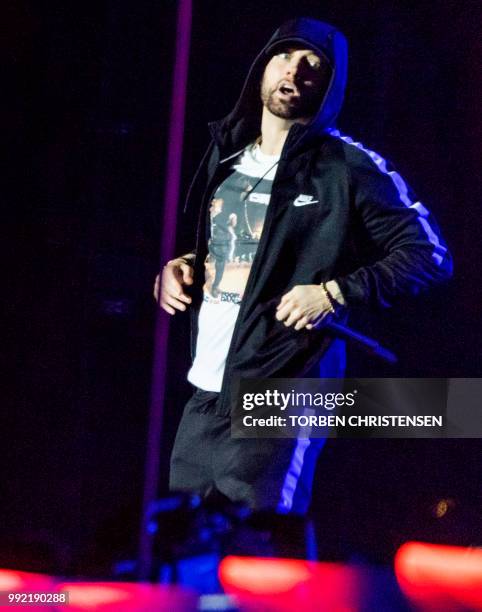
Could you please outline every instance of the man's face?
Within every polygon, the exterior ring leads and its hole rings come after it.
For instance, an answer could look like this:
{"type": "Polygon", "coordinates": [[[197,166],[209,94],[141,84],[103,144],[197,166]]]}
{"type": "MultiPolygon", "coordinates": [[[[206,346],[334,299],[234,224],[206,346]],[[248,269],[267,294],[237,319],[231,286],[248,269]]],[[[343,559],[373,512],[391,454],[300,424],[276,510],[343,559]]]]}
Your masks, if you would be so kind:
{"type": "Polygon", "coordinates": [[[261,99],[265,107],[275,116],[286,119],[308,119],[317,113],[327,88],[331,74],[331,69],[324,58],[311,50],[305,49],[298,49],[291,46],[277,52],[270,60],[266,66],[261,85],[261,99]]]}

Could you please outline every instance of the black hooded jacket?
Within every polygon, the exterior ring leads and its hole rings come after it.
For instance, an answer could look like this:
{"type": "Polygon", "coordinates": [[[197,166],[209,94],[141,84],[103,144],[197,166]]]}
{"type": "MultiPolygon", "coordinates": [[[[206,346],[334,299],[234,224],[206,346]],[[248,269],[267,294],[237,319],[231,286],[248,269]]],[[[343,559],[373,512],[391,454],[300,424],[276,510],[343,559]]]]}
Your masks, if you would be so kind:
{"type": "Polygon", "coordinates": [[[286,23],[278,29],[253,63],[236,106],[223,120],[210,124],[212,141],[189,190],[185,213],[199,215],[194,273],[192,347],[196,345],[197,314],[202,300],[202,288],[209,227],[207,223],[208,205],[214,190],[229,173],[232,159],[259,136],[262,110],[259,86],[265,66],[276,47],[284,43],[298,43],[324,54],[332,68],[331,79],[317,115],[306,125],[296,123],[290,129],[278,164],[262,234],[240,308],[227,359],[218,409],[219,414],[229,414],[239,378],[301,376],[319,360],[332,341],[321,331],[295,330],[276,320],[275,313],[280,297],[296,285],[316,284],[333,279],[337,281],[348,307],[358,304],[388,306],[401,295],[414,294],[449,277],[452,270],[451,258],[435,222],[427,210],[413,195],[399,174],[380,156],[335,130],[335,121],[342,105],[347,73],[347,46],[344,36],[331,26],[311,19],[301,18],[286,23]],[[309,205],[293,206],[299,195],[308,196],[309,205]]]}

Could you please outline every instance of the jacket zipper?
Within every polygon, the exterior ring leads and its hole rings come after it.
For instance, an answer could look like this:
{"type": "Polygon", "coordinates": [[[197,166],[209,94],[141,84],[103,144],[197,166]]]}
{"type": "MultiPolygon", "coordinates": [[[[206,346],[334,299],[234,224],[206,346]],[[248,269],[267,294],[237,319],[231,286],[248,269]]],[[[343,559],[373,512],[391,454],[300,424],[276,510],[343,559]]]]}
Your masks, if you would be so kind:
{"type": "MultiPolygon", "coordinates": [[[[228,376],[231,359],[239,332],[243,315],[246,308],[247,299],[254,281],[255,276],[259,268],[261,258],[264,253],[268,239],[274,214],[274,209],[271,205],[273,199],[272,197],[276,190],[277,182],[276,175],[272,186],[270,201],[270,205],[267,210],[262,235],[252,265],[238,314],[226,359],[221,390],[220,392],[219,405],[220,410],[224,414],[223,408],[226,403],[226,399],[230,394],[225,392],[228,384],[228,376]]],[[[277,176],[280,169],[278,165],[277,176]]],[[[280,158],[280,166],[282,162],[282,158],[280,158]]]]}

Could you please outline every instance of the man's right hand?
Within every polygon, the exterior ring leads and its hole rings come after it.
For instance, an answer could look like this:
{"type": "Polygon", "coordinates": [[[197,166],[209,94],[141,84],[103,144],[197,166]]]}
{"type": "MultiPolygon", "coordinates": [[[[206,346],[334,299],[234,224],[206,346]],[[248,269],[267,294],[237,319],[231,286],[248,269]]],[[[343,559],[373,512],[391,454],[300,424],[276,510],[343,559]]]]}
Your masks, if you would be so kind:
{"type": "Polygon", "coordinates": [[[164,267],[162,273],[156,276],[154,287],[154,297],[161,307],[168,313],[172,315],[175,314],[176,310],[185,311],[186,305],[190,304],[192,300],[190,296],[184,293],[183,286],[193,284],[193,268],[188,264],[184,258],[181,257],[170,261],[164,267]]]}

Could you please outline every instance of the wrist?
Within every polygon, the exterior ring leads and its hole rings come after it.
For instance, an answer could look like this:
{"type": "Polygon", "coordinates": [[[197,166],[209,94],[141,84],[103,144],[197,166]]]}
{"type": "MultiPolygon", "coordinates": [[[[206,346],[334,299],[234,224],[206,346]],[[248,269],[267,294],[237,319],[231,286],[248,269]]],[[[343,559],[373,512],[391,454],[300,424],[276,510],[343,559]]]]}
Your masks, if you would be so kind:
{"type": "Polygon", "coordinates": [[[340,288],[338,284],[335,280],[331,280],[324,283],[326,290],[334,301],[336,302],[338,306],[342,306],[342,307],[346,306],[346,302],[340,288]]]}
{"type": "Polygon", "coordinates": [[[330,312],[336,316],[339,314],[340,310],[343,310],[345,306],[345,301],[338,285],[334,280],[326,282],[322,282],[320,285],[323,295],[325,299],[328,303],[330,308],[330,312]]]}

